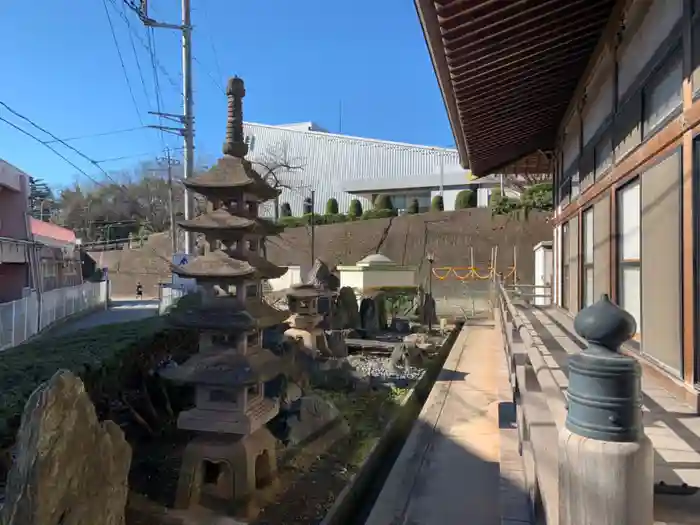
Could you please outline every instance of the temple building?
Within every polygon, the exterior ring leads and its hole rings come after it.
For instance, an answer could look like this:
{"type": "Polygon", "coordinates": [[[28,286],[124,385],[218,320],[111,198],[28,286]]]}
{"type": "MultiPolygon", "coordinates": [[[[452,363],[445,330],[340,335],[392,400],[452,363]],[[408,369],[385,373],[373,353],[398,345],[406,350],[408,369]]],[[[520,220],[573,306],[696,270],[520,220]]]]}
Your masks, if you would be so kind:
{"type": "Polygon", "coordinates": [[[639,359],[646,372],[662,379],[667,389],[695,406],[700,406],[700,383],[698,262],[700,255],[698,219],[700,148],[700,2],[691,0],[617,0],[498,2],[438,2],[431,0],[415,1],[462,162],[478,177],[494,173],[551,173],[554,185],[552,299],[564,314],[574,315],[605,293],[635,317],[638,334],[624,347],[639,359]]]}
{"type": "Polygon", "coordinates": [[[196,393],[196,408],[180,413],[178,428],[199,433],[184,452],[176,503],[177,507],[230,505],[234,501],[247,498],[257,489],[272,479],[276,470],[275,439],[265,425],[279,413],[279,398],[265,396],[265,383],[282,374],[285,361],[262,346],[262,330],[282,322],[286,314],[263,302],[261,281],[282,276],[287,269],[276,266],[264,259],[266,236],[280,233],[281,227],[257,216],[260,204],[277,196],[278,191],[266,184],[245,158],[248,148],[243,139],[242,122],[242,99],[245,94],[243,80],[234,77],[227,83],[228,121],[224,155],[208,172],[184,181],[187,188],[204,196],[209,204],[207,212],[193,219],[179,222],[181,228],[202,235],[202,253],[184,266],[173,266],[173,272],[181,277],[195,279],[201,292],[200,302],[177,308],[171,316],[171,323],[200,330],[199,353],[181,366],[169,370],[164,374],[169,379],[194,385],[196,393]]]}

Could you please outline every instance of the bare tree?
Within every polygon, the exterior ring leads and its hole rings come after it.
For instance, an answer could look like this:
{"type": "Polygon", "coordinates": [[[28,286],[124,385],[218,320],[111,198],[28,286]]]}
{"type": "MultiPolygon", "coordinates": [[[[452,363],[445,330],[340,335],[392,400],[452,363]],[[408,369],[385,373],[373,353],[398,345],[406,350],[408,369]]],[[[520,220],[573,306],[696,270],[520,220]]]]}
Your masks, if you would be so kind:
{"type": "Polygon", "coordinates": [[[522,172],[517,174],[510,173],[504,175],[506,185],[519,191],[520,192],[531,186],[538,184],[552,181],[552,173],[534,173],[522,172]]]}
{"type": "MultiPolygon", "coordinates": [[[[295,191],[302,188],[298,185],[292,183],[287,179],[290,173],[302,171],[305,167],[304,159],[292,157],[289,151],[289,146],[287,142],[280,142],[267,150],[258,160],[252,161],[262,172],[261,174],[266,183],[277,189],[282,188],[295,191]]],[[[279,196],[274,201],[274,218],[278,221],[280,207],[279,196]]]]}

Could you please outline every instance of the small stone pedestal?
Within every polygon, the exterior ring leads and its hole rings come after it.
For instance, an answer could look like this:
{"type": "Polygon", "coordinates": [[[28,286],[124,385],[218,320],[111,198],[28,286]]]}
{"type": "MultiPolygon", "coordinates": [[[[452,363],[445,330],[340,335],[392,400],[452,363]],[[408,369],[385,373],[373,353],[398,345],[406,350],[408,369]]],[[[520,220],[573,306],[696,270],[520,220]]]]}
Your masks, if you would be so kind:
{"type": "Polygon", "coordinates": [[[596,303],[578,313],[574,325],[577,333],[588,342],[588,348],[569,359],[568,415],[559,437],[559,525],[653,525],[653,448],[643,429],[641,403],[641,368],[635,359],[619,353],[620,346],[636,332],[636,323],[631,315],[615,305],[605,295],[596,303]]]}

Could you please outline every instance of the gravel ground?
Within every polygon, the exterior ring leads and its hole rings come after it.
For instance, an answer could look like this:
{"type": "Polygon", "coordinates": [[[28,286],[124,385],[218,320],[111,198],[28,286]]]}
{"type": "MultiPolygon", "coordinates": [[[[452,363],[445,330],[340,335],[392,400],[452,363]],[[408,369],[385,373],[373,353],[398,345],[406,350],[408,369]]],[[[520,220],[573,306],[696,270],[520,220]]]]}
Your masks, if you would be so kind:
{"type": "Polygon", "coordinates": [[[420,379],[424,373],[423,369],[411,366],[402,368],[397,367],[393,365],[388,357],[382,357],[362,355],[353,355],[348,357],[348,362],[360,375],[370,378],[370,384],[387,384],[402,388],[407,388],[420,379]]]}

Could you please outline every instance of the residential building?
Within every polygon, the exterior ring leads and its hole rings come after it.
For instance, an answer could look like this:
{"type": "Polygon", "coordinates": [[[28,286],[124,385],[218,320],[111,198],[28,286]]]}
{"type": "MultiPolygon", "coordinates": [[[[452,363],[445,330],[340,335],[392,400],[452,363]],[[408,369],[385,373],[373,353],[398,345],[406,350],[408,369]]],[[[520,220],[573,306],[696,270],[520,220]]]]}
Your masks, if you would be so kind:
{"type": "Polygon", "coordinates": [[[28,225],[29,211],[29,176],[14,166],[0,159],[0,302],[8,302],[21,298],[31,283],[30,248],[31,244],[31,232],[28,225]]]}
{"type": "Polygon", "coordinates": [[[54,289],[80,285],[82,282],[81,255],[77,238],[73,231],[48,222],[41,221],[32,217],[30,223],[33,238],[37,245],[37,250],[42,287],[42,291],[46,292],[54,289]]]}
{"type": "MultiPolygon", "coordinates": [[[[315,190],[316,213],[323,213],[328,199],[333,198],[337,199],[340,211],[345,212],[354,196],[344,190],[347,185],[359,180],[370,181],[400,181],[405,178],[422,177],[455,171],[465,172],[459,165],[459,154],[455,149],[431,147],[361,138],[326,132],[313,123],[306,123],[277,126],[249,123],[244,123],[244,131],[249,148],[248,158],[263,176],[272,174],[279,180],[282,192],[279,199],[279,203],[288,202],[294,215],[302,215],[304,199],[310,196],[311,190],[315,190]]],[[[261,213],[268,216],[273,215],[273,208],[269,202],[261,213]]],[[[365,209],[371,205],[371,201],[360,197],[365,209]]]]}
{"type": "Polygon", "coordinates": [[[696,384],[700,381],[698,351],[698,262],[700,258],[697,227],[700,159],[700,2],[692,0],[588,0],[584,2],[442,2],[415,0],[462,162],[478,177],[499,171],[550,170],[556,187],[553,241],[553,294],[555,303],[572,315],[606,293],[632,314],[637,322],[637,335],[628,346],[649,369],[657,370],[661,376],[684,382],[689,395],[697,395],[696,384]]]}

